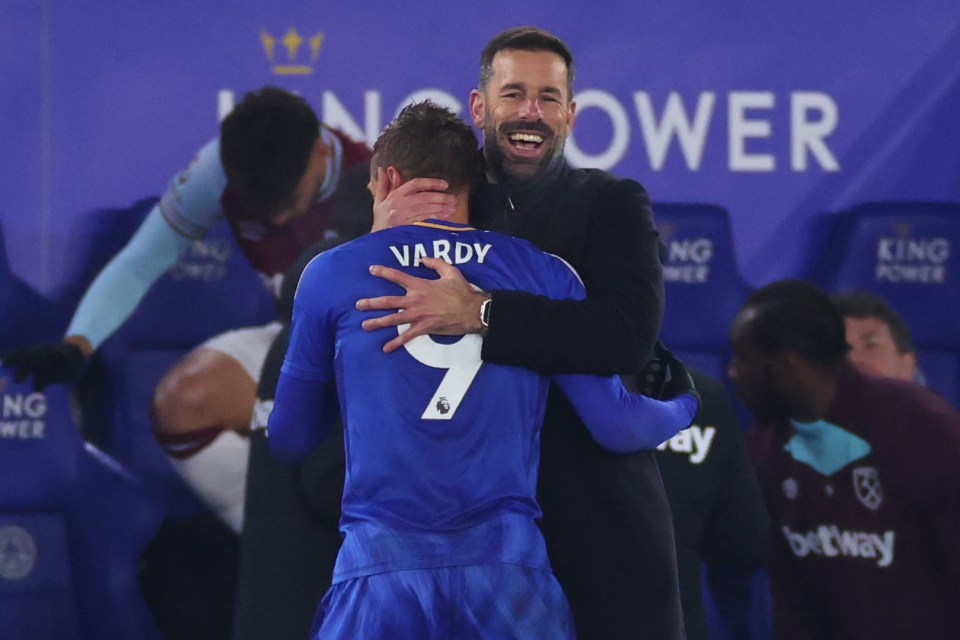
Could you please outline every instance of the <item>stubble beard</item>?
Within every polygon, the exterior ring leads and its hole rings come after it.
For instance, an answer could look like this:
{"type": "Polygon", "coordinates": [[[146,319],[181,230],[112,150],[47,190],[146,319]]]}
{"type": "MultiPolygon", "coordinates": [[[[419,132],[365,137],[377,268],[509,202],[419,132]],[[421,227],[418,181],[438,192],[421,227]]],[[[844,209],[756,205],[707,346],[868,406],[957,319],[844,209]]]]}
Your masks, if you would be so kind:
{"type": "Polygon", "coordinates": [[[484,122],[484,154],[488,169],[497,181],[511,187],[523,188],[535,185],[544,180],[562,160],[566,137],[553,132],[550,139],[552,147],[542,158],[525,162],[511,157],[500,144],[498,133],[491,114],[487,111],[484,122]]]}

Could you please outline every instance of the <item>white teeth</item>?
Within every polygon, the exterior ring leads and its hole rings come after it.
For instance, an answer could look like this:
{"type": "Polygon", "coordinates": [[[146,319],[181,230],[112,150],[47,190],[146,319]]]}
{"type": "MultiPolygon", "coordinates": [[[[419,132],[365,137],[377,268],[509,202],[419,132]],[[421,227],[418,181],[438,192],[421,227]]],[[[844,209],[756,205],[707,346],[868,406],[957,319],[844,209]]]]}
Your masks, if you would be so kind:
{"type": "Polygon", "coordinates": [[[524,142],[535,143],[539,144],[543,142],[543,138],[539,135],[534,134],[518,133],[512,133],[510,136],[510,140],[518,142],[524,142]]]}

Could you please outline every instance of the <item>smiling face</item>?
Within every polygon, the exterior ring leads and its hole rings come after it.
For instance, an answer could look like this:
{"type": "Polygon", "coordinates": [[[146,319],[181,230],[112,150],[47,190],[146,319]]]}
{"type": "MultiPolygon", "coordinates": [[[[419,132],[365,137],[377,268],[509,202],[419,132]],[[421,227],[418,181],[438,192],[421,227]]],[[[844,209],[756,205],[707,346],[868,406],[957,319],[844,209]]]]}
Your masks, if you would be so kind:
{"type": "Polygon", "coordinates": [[[531,51],[507,49],[496,52],[492,64],[493,75],[484,89],[472,91],[470,98],[470,108],[474,124],[484,132],[484,151],[489,167],[499,174],[497,178],[525,183],[540,178],[561,160],[565,143],[574,122],[576,103],[570,98],[566,64],[558,54],[548,51],[531,51]]]}

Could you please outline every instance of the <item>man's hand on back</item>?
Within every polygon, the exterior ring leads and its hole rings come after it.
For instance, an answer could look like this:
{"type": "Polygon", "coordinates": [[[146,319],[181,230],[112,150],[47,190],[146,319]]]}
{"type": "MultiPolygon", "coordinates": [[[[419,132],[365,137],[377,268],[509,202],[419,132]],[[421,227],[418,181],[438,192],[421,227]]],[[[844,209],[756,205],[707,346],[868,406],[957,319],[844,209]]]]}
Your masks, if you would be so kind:
{"type": "Polygon", "coordinates": [[[372,275],[383,278],[404,288],[406,292],[401,296],[387,296],[358,300],[356,307],[362,311],[383,310],[399,310],[394,313],[364,321],[361,326],[368,331],[406,324],[410,325],[408,329],[387,343],[382,350],[387,353],[394,351],[418,336],[427,334],[456,335],[479,332],[483,329],[480,319],[480,307],[486,296],[474,288],[463,276],[457,268],[438,258],[423,258],[421,263],[439,273],[439,279],[433,280],[415,277],[398,270],[374,264],[370,269],[372,275]]]}

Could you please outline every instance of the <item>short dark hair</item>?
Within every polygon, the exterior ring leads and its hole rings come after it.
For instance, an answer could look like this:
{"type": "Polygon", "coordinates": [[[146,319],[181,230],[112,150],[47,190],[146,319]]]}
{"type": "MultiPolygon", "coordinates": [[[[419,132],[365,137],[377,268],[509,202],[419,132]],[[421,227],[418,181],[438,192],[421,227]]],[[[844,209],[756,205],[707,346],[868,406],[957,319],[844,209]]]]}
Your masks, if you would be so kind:
{"type": "Polygon", "coordinates": [[[517,50],[534,52],[545,51],[555,53],[563,59],[567,69],[567,81],[568,99],[572,99],[574,94],[573,90],[575,73],[575,67],[572,53],[566,44],[558,37],[540,28],[531,26],[524,26],[511,28],[501,32],[493,37],[487,44],[481,54],[479,73],[479,87],[481,91],[485,90],[493,73],[493,59],[498,52],[505,50],[517,50]]]}
{"type": "Polygon", "coordinates": [[[868,318],[876,318],[888,326],[897,349],[900,354],[915,353],[916,350],[909,329],[901,316],[880,296],[871,292],[860,290],[855,290],[834,294],[831,299],[843,317],[849,317],[861,319],[868,318]]]}
{"type": "Polygon", "coordinates": [[[378,138],[373,148],[374,155],[372,163],[374,167],[394,166],[405,180],[420,177],[441,178],[447,181],[451,192],[467,187],[471,190],[478,184],[481,177],[481,160],[476,136],[471,127],[450,110],[429,101],[424,101],[407,105],[392,122],[388,124],[378,138]]]}
{"type": "Polygon", "coordinates": [[[800,279],[786,279],[775,282],[756,290],[747,297],[742,308],[753,308],[757,314],[751,322],[753,341],[766,356],[776,356],[786,351],[793,351],[814,364],[830,367],[840,363],[848,351],[843,318],[827,294],[811,283],[800,279]]]}
{"type": "Polygon", "coordinates": [[[278,87],[266,86],[257,90],[248,92],[220,125],[220,158],[229,183],[251,216],[260,221],[267,221],[280,209],[291,201],[294,190],[307,168],[314,145],[320,133],[320,123],[312,108],[303,98],[278,87]]]}

